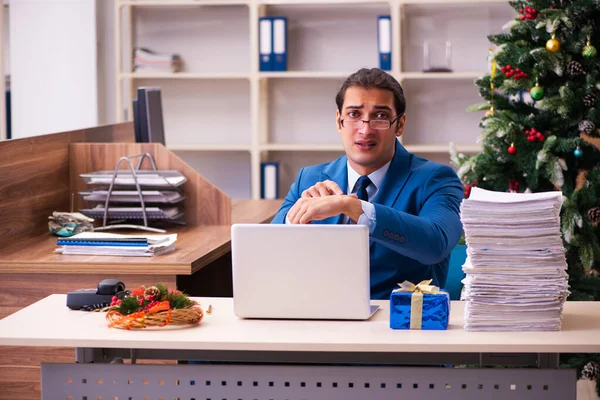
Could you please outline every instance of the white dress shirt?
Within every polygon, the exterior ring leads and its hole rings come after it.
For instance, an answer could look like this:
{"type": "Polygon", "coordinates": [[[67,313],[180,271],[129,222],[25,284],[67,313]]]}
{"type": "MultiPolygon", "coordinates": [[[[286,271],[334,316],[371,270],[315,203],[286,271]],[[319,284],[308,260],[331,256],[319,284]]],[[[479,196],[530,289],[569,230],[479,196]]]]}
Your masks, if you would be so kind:
{"type": "MultiPolygon", "coordinates": [[[[369,200],[373,200],[379,191],[390,165],[391,161],[367,176],[371,179],[371,184],[366,188],[369,200]]],[[[358,219],[357,224],[366,225],[369,229],[371,234],[375,226],[376,218],[374,205],[369,202],[361,200],[361,203],[363,212],[358,219]]],[[[347,194],[355,194],[357,190],[356,184],[361,175],[353,169],[347,161],[347,169],[348,173],[347,178],[347,194]]],[[[344,224],[353,223],[346,214],[344,215],[342,220],[344,224]]],[[[291,223],[286,215],[285,224],[291,223]]]]}
{"type": "MultiPolygon", "coordinates": [[[[369,201],[373,200],[377,194],[389,169],[391,160],[379,169],[368,175],[369,179],[371,180],[371,184],[366,188],[369,201]]],[[[376,221],[375,208],[372,203],[361,200],[362,208],[363,212],[358,219],[357,224],[365,225],[369,228],[369,232],[372,233],[376,221]]],[[[361,175],[351,168],[349,162],[347,163],[348,179],[347,194],[351,194],[356,193],[357,189],[356,184],[361,175]]],[[[344,215],[343,219],[343,223],[347,223],[350,221],[348,216],[344,215]]]]}

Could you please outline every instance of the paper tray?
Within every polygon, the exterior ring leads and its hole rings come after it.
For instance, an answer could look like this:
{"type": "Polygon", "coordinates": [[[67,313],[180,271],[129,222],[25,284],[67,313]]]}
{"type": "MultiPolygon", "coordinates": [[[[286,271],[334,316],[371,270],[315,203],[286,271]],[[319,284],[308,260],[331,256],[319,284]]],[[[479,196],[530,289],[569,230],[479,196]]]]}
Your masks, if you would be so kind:
{"type": "MultiPolygon", "coordinates": [[[[174,190],[142,190],[143,201],[146,203],[171,204],[175,204],[185,199],[185,196],[179,192],[174,190]]],[[[132,203],[139,204],[140,200],[139,193],[135,190],[112,190],[110,198],[110,203],[132,203]]],[[[95,190],[91,191],[78,192],[83,196],[83,200],[94,202],[105,202],[106,198],[108,194],[108,190],[95,190]]]]}
{"type": "MultiPolygon", "coordinates": [[[[177,187],[185,183],[187,179],[178,171],[174,170],[141,170],[136,172],[138,183],[142,188],[170,188],[177,187]]],[[[113,179],[114,171],[97,171],[80,175],[84,180],[86,184],[93,185],[110,185],[113,179]]],[[[135,183],[131,171],[127,170],[119,170],[115,179],[114,186],[125,187],[130,187],[135,188],[135,183]]]]}
{"type": "MultiPolygon", "coordinates": [[[[146,207],[146,216],[148,219],[155,220],[159,219],[174,220],[183,216],[183,211],[178,207],[146,207]]],[[[109,207],[107,218],[110,219],[143,219],[142,207],[109,207]]],[[[104,219],[105,210],[104,206],[99,205],[89,209],[80,209],[79,212],[91,218],[104,219]]]]}

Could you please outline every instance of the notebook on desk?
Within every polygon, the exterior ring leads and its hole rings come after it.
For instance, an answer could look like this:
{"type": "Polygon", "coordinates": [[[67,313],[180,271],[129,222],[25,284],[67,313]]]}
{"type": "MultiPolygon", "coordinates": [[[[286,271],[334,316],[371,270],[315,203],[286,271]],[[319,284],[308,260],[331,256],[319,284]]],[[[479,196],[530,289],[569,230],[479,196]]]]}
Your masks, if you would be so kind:
{"type": "Polygon", "coordinates": [[[360,225],[280,225],[258,224],[234,224],[231,231],[234,313],[241,318],[297,319],[368,319],[378,308],[370,305],[369,242],[368,227],[360,225]]]}

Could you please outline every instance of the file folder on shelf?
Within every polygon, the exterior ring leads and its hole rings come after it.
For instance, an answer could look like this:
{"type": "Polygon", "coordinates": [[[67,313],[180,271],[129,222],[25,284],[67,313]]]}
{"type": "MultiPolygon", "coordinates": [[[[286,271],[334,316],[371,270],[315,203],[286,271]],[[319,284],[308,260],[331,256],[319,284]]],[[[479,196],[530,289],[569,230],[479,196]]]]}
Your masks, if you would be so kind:
{"type": "Polygon", "coordinates": [[[261,164],[261,198],[266,199],[277,199],[279,196],[279,167],[278,163],[274,162],[265,162],[261,164]]]}
{"type": "Polygon", "coordinates": [[[7,89],[5,93],[5,104],[6,126],[6,139],[10,139],[12,138],[11,127],[11,90],[7,89]]]}
{"type": "Polygon", "coordinates": [[[259,19],[259,67],[260,71],[272,71],[273,64],[272,61],[273,38],[272,31],[273,24],[271,18],[267,17],[263,17],[259,19]]]}
{"type": "Polygon", "coordinates": [[[378,19],[378,45],[379,59],[380,69],[388,71],[392,70],[391,69],[391,20],[390,16],[380,16],[378,19]]]}
{"type": "Polygon", "coordinates": [[[272,17],[273,25],[273,64],[272,71],[287,71],[287,18],[283,17],[272,17]]]}

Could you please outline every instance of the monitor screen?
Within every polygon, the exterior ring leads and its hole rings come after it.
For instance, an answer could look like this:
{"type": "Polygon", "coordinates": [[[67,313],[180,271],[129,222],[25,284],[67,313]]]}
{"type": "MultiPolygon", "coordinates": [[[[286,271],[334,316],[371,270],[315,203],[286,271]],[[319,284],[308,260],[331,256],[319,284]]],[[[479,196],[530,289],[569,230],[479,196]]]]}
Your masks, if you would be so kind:
{"type": "Polygon", "coordinates": [[[165,138],[163,116],[162,108],[161,91],[159,87],[146,87],[138,89],[138,97],[142,96],[145,97],[145,101],[139,102],[141,107],[145,102],[145,113],[142,113],[141,118],[145,118],[147,126],[147,137],[144,137],[144,130],[142,130],[142,135],[141,142],[151,142],[165,144],[165,138]]]}

